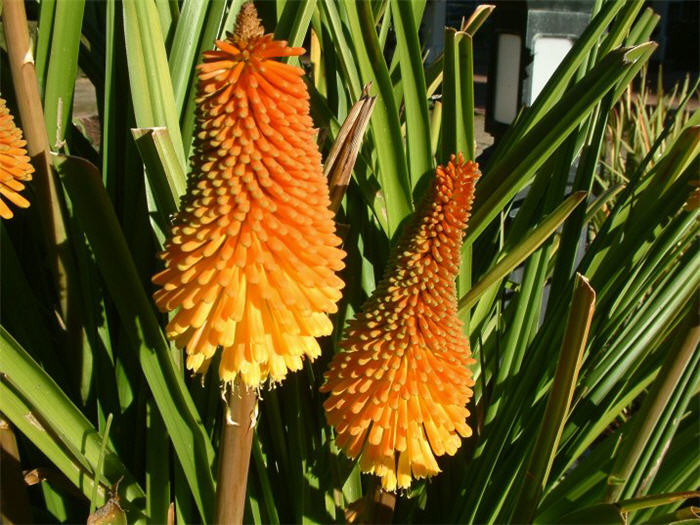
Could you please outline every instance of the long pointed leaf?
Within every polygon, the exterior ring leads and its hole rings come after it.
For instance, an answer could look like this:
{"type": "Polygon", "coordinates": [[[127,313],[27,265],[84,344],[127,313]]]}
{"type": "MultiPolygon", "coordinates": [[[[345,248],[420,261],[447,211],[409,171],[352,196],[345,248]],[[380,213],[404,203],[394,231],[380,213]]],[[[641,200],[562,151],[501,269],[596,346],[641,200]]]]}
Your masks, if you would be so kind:
{"type": "Polygon", "coordinates": [[[485,291],[494,283],[507,275],[524,260],[548,238],[553,234],[569,215],[586,197],[587,192],[576,192],[570,196],[538,226],[520,242],[505,254],[503,258],[486,274],[459,300],[459,308],[460,312],[472,306],[485,291]]]}
{"type": "Polygon", "coordinates": [[[141,366],[178,456],[203,519],[209,520],[213,510],[214,484],[212,475],[213,449],[196,409],[182,378],[176,367],[149,300],[140,284],[140,280],[119,225],[96,168],[83,159],[72,157],[60,157],[57,161],[57,169],[66,187],[78,218],[85,231],[110,294],[116,305],[123,325],[138,356],[141,366]]]}

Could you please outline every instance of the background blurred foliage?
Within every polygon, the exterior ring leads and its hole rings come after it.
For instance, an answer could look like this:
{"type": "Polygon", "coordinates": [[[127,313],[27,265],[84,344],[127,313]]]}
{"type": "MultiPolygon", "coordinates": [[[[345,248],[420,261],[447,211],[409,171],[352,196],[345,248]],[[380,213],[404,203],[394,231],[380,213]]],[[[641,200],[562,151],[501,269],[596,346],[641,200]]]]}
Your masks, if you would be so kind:
{"type": "MultiPolygon", "coordinates": [[[[681,506],[699,485],[698,426],[698,210],[691,197],[697,185],[700,112],[687,110],[699,83],[689,80],[669,94],[643,82],[632,84],[656,48],[648,39],[659,18],[640,1],[598,0],[590,24],[532,107],[524,109],[481,166],[483,173],[465,243],[459,284],[461,313],[475,356],[476,391],[470,424],[476,431],[453,458],[440,458],[441,475],[391,499],[394,522],[673,522],[692,517],[693,509],[681,506]],[[656,90],[656,104],[649,104],[650,89],[656,90]]],[[[183,191],[194,126],[195,65],[214,39],[232,28],[241,0],[104,0],[43,0],[26,4],[39,18],[30,28],[42,118],[18,111],[31,95],[25,79],[10,76],[13,48],[6,42],[1,58],[2,93],[28,135],[43,136],[54,157],[33,153],[54,181],[54,194],[40,180],[33,185],[32,207],[2,225],[2,328],[0,332],[0,412],[12,424],[36,522],[81,522],[115,490],[131,521],[194,523],[211,521],[221,408],[218,378],[212,372],[201,381],[183,372],[182,357],[163,336],[164,318],[152,307],[150,282],[167,225],[183,191]],[[75,125],[70,116],[78,68],[88,76],[97,93],[98,129],[75,125]]],[[[263,391],[248,484],[246,520],[257,523],[373,521],[383,510],[375,502],[376,483],[336,450],[317,389],[345,322],[359,308],[383,272],[391,242],[438,163],[457,150],[474,157],[473,40],[490,9],[482,6],[460,29],[446,28],[444,53],[426,66],[418,30],[426,2],[280,0],[256,3],[267,29],[311,51],[303,60],[324,158],[365,84],[377,102],[338,216],[348,252],[344,294],[333,337],[323,341],[324,355],[275,389],[263,391]]],[[[6,41],[9,10],[3,6],[6,41]]]]}

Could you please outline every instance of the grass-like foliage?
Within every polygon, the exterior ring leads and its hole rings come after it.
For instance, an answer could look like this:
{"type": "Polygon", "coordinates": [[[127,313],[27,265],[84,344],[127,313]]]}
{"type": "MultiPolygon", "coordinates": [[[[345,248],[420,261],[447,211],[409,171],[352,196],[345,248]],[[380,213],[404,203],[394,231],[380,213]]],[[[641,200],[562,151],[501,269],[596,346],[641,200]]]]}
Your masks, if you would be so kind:
{"type": "MultiPolygon", "coordinates": [[[[294,46],[307,46],[307,54],[282,59],[305,69],[311,108],[345,253],[344,286],[330,337],[319,339],[322,354],[275,388],[260,388],[243,518],[250,523],[409,522],[453,523],[564,522],[666,523],[693,517],[688,500],[700,483],[698,388],[700,384],[698,305],[700,266],[697,178],[700,167],[700,111],[688,111],[688,102],[697,96],[697,82],[689,81],[669,95],[657,87],[654,106],[642,73],[657,44],[648,40],[659,18],[639,0],[597,0],[589,25],[532,106],[524,109],[485,159],[475,159],[473,42],[492,7],[482,6],[459,28],[446,28],[444,53],[427,65],[418,30],[427,2],[395,0],[281,0],[255,2],[267,31],[294,46]],[[437,458],[440,474],[394,493],[381,493],[377,477],[366,474],[336,446],[336,430],[326,422],[320,387],[346,327],[381,280],[393,247],[434,177],[436,167],[458,152],[480,163],[481,173],[462,250],[457,287],[459,316],[471,345],[473,388],[467,423],[473,432],[453,455],[437,458]]],[[[3,467],[3,514],[13,522],[30,512],[36,522],[85,522],[88,517],[146,523],[208,523],[214,520],[223,411],[217,355],[201,378],[186,371],[183,353],[165,335],[169,318],[154,307],[152,276],[163,269],[159,257],[186,186],[196,132],[196,65],[234,26],[242,0],[46,0],[26,2],[39,24],[27,24],[22,0],[3,0],[4,45],[1,55],[2,95],[23,132],[35,172],[21,194],[32,204],[1,224],[0,406],[3,467]],[[99,119],[83,127],[71,119],[77,71],[81,69],[95,88],[99,119]]]]}

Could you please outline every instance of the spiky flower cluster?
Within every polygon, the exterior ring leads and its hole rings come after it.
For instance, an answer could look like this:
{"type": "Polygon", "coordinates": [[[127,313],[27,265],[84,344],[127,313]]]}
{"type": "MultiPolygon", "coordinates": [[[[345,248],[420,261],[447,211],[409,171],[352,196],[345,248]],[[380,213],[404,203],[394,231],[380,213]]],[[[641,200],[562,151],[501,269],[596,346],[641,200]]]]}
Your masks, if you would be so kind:
{"type": "Polygon", "coordinates": [[[4,99],[0,98],[0,218],[9,219],[13,217],[13,213],[5,201],[6,200],[21,208],[29,207],[30,202],[18,193],[26,186],[21,182],[31,180],[34,169],[31,164],[25,148],[26,142],[22,138],[22,131],[15,125],[14,120],[7,107],[4,99]]]}
{"type": "Polygon", "coordinates": [[[257,387],[267,379],[279,383],[289,371],[301,369],[303,356],[313,359],[321,353],[316,337],[331,334],[332,325],[327,314],[336,311],[343,283],[334,273],[344,267],[329,201],[327,182],[323,176],[302,69],[276,61],[272,58],[301,55],[304,51],[264,34],[252,3],[247,3],[239,15],[234,34],[216,43],[218,50],[204,52],[204,63],[199,66],[198,127],[188,189],[162,255],[166,268],[152,279],[161,287],[153,297],[161,311],[176,311],[165,331],[181,347],[186,348],[188,369],[205,372],[218,347],[222,347],[220,378],[225,382],[232,382],[239,374],[246,386],[257,387]]]}
{"type": "Polygon", "coordinates": [[[334,356],[321,391],[331,393],[324,405],[329,423],[335,427],[337,434],[336,442],[351,459],[360,456],[361,470],[381,476],[383,489],[409,488],[412,479],[436,475],[440,470],[434,456],[456,453],[462,438],[472,434],[466,420],[469,414],[466,405],[472,395],[473,380],[469,365],[472,361],[467,338],[462,334],[462,324],[457,317],[456,278],[459,266],[460,249],[473,198],[475,182],[480,175],[477,164],[466,162],[459,156],[453,156],[446,167],[438,167],[433,185],[392,253],[386,275],[356,317],[351,321],[341,346],[343,350],[334,356]]]}

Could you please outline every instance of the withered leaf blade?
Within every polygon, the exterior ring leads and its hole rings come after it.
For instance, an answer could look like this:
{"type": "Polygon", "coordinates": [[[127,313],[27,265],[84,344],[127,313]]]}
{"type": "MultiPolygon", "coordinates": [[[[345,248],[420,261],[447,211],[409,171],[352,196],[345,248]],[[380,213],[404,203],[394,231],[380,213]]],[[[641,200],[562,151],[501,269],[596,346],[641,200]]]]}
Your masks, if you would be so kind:
{"type": "Polygon", "coordinates": [[[351,174],[353,169],[377,98],[368,94],[371,84],[367,84],[363,90],[361,97],[353,106],[348,114],[328,155],[325,163],[324,172],[329,181],[330,199],[330,208],[334,211],[338,210],[348,186],[351,174]]]}

